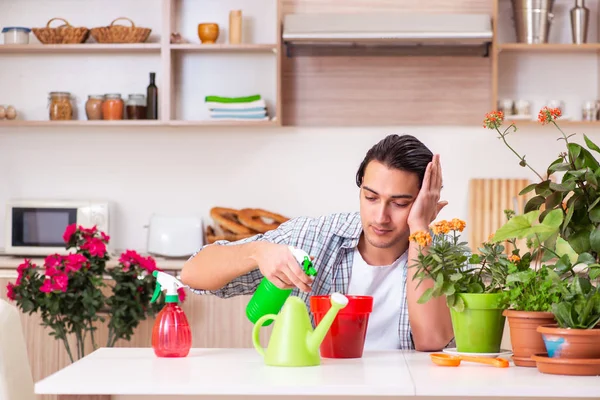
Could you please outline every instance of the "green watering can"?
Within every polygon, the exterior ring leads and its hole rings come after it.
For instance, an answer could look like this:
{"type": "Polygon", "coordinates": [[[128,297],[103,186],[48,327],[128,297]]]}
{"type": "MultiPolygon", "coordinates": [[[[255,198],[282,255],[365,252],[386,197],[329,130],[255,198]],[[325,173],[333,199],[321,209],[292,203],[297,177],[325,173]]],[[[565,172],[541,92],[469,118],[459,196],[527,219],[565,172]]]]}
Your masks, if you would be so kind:
{"type": "Polygon", "coordinates": [[[253,344],[259,354],[263,356],[266,365],[296,367],[320,365],[320,357],[319,348],[340,309],[344,308],[348,303],[348,298],[340,293],[333,293],[331,297],[331,307],[319,324],[313,331],[307,308],[303,300],[296,296],[289,296],[278,315],[268,314],[258,319],[254,325],[252,334],[253,344]],[[275,321],[267,348],[263,350],[259,340],[259,332],[264,322],[270,320],[275,321]]]}

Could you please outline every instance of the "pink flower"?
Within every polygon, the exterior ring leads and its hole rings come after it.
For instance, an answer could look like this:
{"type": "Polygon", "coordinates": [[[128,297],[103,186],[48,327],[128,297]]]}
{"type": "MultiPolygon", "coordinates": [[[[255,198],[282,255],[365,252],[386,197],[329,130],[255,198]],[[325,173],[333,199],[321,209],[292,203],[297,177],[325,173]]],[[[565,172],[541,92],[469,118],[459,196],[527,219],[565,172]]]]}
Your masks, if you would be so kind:
{"type": "Polygon", "coordinates": [[[110,236],[106,235],[104,232],[100,232],[101,236],[101,240],[105,243],[108,244],[110,240],[110,236]]]}
{"type": "Polygon", "coordinates": [[[59,290],[63,292],[67,292],[68,282],[68,277],[66,273],[62,272],[60,272],[60,273],[53,277],[53,283],[52,290],[59,290]]]}
{"type": "Polygon", "coordinates": [[[60,272],[56,267],[52,266],[48,267],[47,267],[45,271],[45,275],[48,277],[52,277],[56,275],[60,272]]]}
{"type": "Polygon", "coordinates": [[[14,289],[15,285],[9,282],[7,285],[7,298],[10,300],[14,301],[15,299],[14,289]]]}
{"type": "Polygon", "coordinates": [[[69,243],[73,234],[75,234],[77,230],[77,228],[76,224],[70,224],[72,225],[68,225],[63,235],[63,239],[65,243],[69,243]]]}
{"type": "Polygon", "coordinates": [[[40,287],[40,291],[45,292],[43,293],[48,293],[52,292],[53,289],[52,288],[51,278],[46,278],[44,281],[43,285],[40,287]]]}
{"type": "Polygon", "coordinates": [[[146,257],[148,258],[142,258],[141,263],[142,268],[146,269],[150,273],[157,269],[155,260],[151,257],[146,257]]]}
{"type": "Polygon", "coordinates": [[[97,232],[97,228],[95,224],[92,228],[85,228],[81,226],[79,226],[79,230],[81,231],[83,236],[86,238],[90,238],[94,236],[97,232]]]}
{"type": "Polygon", "coordinates": [[[65,272],[76,271],[80,270],[84,263],[88,261],[86,257],[81,254],[77,253],[75,254],[70,254],[66,257],[65,264],[65,272]]]}
{"type": "Polygon", "coordinates": [[[90,253],[91,256],[96,257],[103,258],[106,253],[106,246],[102,240],[92,237],[87,239],[86,243],[81,246],[81,249],[86,250],[90,253]]]}
{"type": "Polygon", "coordinates": [[[23,263],[18,266],[17,269],[18,276],[16,281],[16,285],[20,285],[25,270],[32,266],[31,261],[32,260],[26,259],[25,259],[23,263]]]}
{"type": "Polygon", "coordinates": [[[44,266],[48,268],[51,267],[56,267],[62,265],[63,259],[61,255],[57,254],[53,254],[46,257],[44,262],[44,266]]]}
{"type": "Polygon", "coordinates": [[[185,288],[180,287],[177,291],[178,292],[179,300],[180,302],[184,302],[186,298],[186,293],[185,288]]]}

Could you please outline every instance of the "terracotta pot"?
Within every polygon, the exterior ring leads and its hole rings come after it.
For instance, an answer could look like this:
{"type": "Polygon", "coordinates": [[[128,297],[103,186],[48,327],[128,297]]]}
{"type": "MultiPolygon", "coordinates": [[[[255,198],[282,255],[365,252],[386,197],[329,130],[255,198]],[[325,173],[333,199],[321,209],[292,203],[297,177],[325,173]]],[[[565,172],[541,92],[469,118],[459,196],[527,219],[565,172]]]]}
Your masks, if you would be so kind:
{"type": "Polygon", "coordinates": [[[219,28],[218,24],[214,23],[202,23],[198,25],[198,35],[200,39],[203,44],[214,44],[219,36],[219,28]]]}
{"type": "Polygon", "coordinates": [[[540,325],[549,325],[555,323],[554,315],[550,312],[525,311],[505,310],[502,314],[507,317],[510,330],[510,335],[513,353],[513,361],[516,366],[527,367],[536,367],[536,362],[530,358],[533,354],[546,353],[546,348],[542,336],[537,330],[540,325]]]}
{"type": "Polygon", "coordinates": [[[555,324],[553,325],[543,325],[537,328],[537,331],[541,333],[544,341],[548,356],[552,358],[583,359],[600,359],[600,327],[598,326],[592,329],[566,329],[560,328],[555,324]]]}
{"type": "Polygon", "coordinates": [[[578,359],[552,358],[548,357],[546,353],[532,355],[532,359],[537,363],[537,367],[540,372],[548,374],[578,376],[596,376],[600,375],[600,359],[578,359]]]}

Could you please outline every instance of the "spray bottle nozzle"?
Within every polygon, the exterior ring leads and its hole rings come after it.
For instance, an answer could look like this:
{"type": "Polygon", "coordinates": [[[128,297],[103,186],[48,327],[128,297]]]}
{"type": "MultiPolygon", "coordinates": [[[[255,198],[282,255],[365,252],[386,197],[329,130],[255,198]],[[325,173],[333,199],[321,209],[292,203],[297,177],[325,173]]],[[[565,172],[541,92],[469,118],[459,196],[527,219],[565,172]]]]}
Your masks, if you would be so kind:
{"type": "Polygon", "coordinates": [[[166,297],[166,303],[174,303],[178,302],[179,298],[178,293],[178,288],[182,288],[185,287],[180,281],[173,276],[160,271],[155,270],[152,274],[156,279],[156,288],[150,303],[154,303],[158,298],[163,288],[167,290],[166,297]]]}

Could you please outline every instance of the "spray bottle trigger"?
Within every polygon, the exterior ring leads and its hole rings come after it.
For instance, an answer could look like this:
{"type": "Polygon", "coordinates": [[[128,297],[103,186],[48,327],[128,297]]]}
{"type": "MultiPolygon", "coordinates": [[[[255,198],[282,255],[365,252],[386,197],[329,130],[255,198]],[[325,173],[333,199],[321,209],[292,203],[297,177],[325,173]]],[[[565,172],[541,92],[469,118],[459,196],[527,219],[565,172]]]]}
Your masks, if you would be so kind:
{"type": "MultiPolygon", "coordinates": [[[[157,279],[156,282],[156,287],[151,300],[151,303],[154,303],[158,298],[159,297],[162,290],[162,289],[161,285],[157,279]]],[[[153,276],[157,277],[157,271],[153,271],[153,276]]]]}

